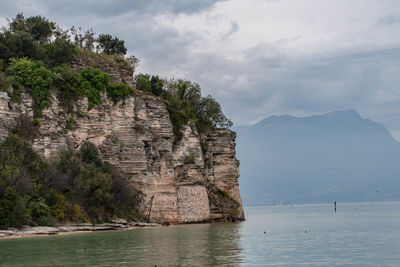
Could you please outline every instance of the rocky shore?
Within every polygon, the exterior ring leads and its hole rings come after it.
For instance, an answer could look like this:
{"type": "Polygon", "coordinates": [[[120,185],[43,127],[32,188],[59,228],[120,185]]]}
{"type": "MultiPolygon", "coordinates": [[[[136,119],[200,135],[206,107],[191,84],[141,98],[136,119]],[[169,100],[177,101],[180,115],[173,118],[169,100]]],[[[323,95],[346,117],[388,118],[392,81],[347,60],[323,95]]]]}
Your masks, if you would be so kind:
{"type": "Polygon", "coordinates": [[[88,232],[103,231],[118,230],[131,229],[145,227],[160,227],[163,225],[155,223],[133,222],[129,222],[129,223],[124,220],[120,219],[117,223],[113,223],[99,224],[93,225],[88,223],[80,224],[72,224],[55,227],[40,226],[32,227],[28,226],[24,226],[18,229],[14,228],[11,228],[7,230],[0,230],[0,239],[15,238],[25,237],[40,236],[53,235],[74,233],[81,232],[88,232]]]}

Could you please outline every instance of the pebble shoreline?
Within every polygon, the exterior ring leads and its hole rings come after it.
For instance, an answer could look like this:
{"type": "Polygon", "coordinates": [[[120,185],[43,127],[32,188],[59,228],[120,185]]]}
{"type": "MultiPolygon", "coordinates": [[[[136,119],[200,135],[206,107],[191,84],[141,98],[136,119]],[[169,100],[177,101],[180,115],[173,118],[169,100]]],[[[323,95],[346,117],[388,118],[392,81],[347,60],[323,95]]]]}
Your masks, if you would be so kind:
{"type": "Polygon", "coordinates": [[[6,230],[0,230],[0,239],[18,238],[27,237],[53,235],[65,234],[83,232],[107,231],[114,230],[118,230],[131,229],[145,227],[161,227],[161,224],[154,223],[134,222],[128,223],[119,223],[101,224],[93,225],[88,223],[86,224],[73,224],[60,226],[56,227],[38,226],[35,227],[25,226],[19,229],[13,228],[6,230]]]}

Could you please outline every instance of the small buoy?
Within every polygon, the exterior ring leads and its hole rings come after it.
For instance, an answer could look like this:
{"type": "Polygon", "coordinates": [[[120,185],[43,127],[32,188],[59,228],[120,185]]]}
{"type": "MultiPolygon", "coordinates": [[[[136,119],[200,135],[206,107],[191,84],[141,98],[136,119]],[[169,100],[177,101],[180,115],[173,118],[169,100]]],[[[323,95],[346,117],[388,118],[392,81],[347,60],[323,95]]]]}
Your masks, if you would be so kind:
{"type": "Polygon", "coordinates": [[[305,232],[306,233],[308,233],[306,229],[305,232]]]}
{"type": "Polygon", "coordinates": [[[264,231],[264,234],[266,234],[266,231],[264,231]]]}

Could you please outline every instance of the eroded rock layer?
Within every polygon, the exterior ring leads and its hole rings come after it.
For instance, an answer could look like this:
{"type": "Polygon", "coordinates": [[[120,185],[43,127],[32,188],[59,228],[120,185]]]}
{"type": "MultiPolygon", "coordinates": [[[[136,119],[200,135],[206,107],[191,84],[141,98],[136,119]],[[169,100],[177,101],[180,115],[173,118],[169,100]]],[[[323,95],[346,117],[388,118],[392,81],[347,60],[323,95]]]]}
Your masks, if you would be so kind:
{"type": "Polygon", "coordinates": [[[19,128],[25,138],[32,143],[33,148],[46,158],[57,157],[60,151],[71,149],[77,150],[83,142],[90,141],[98,147],[101,158],[116,166],[129,175],[134,185],[144,193],[141,205],[143,214],[149,215],[150,221],[155,222],[184,223],[244,219],[238,184],[239,171],[235,151],[235,133],[226,129],[216,129],[205,135],[200,136],[194,125],[187,125],[183,130],[183,138],[179,141],[175,141],[172,124],[165,104],[156,97],[139,92],[133,97],[128,98],[123,103],[115,104],[105,96],[102,97],[102,104],[87,112],[87,99],[81,99],[76,105],[74,112],[68,114],[59,104],[56,95],[52,96],[51,107],[43,111],[43,117],[33,125],[33,100],[29,93],[22,93],[20,103],[16,103],[4,92],[0,92],[0,139],[2,140],[13,130],[19,128]],[[72,117],[76,120],[72,130],[67,130],[66,121],[72,117]]]}

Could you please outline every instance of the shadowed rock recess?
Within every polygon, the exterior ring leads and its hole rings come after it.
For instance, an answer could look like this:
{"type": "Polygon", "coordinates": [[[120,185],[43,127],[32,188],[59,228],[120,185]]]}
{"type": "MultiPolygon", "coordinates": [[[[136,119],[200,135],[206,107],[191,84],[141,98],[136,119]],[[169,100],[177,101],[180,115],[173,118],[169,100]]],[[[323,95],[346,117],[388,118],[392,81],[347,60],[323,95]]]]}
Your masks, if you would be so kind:
{"type": "Polygon", "coordinates": [[[236,158],[235,145],[236,134],[228,129],[215,129],[201,136],[194,125],[186,125],[183,130],[183,139],[174,143],[175,137],[166,104],[157,97],[137,91],[136,95],[116,104],[104,95],[102,97],[102,104],[87,111],[88,102],[85,97],[78,101],[72,113],[67,113],[60,105],[55,92],[51,97],[51,107],[44,110],[40,125],[30,128],[24,125],[31,123],[34,117],[34,103],[31,95],[25,91],[21,95],[21,104],[14,102],[6,92],[0,92],[0,139],[4,140],[10,131],[18,127],[28,129],[27,137],[35,151],[47,158],[58,156],[60,151],[69,149],[78,150],[84,141],[90,141],[98,147],[101,158],[116,166],[129,175],[134,186],[144,193],[141,203],[141,212],[149,217],[151,222],[187,223],[214,221],[232,221],[245,219],[238,185],[239,163],[236,158]],[[71,130],[66,129],[66,120],[72,116],[76,121],[71,130]],[[192,160],[188,161],[189,156],[192,160]]]}

